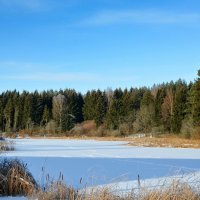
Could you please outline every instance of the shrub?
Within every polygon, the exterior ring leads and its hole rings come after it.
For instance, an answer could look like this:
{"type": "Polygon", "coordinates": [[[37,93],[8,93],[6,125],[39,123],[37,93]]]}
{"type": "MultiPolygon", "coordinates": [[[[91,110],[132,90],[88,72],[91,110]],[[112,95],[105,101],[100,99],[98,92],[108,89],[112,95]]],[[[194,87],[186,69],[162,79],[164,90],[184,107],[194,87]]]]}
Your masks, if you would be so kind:
{"type": "Polygon", "coordinates": [[[27,167],[23,163],[16,159],[12,160],[6,159],[4,159],[0,161],[0,196],[10,196],[27,195],[31,193],[37,188],[37,184],[31,173],[28,171],[27,167]]]}
{"type": "Polygon", "coordinates": [[[190,117],[191,118],[187,118],[183,120],[181,130],[181,134],[185,137],[183,138],[190,139],[194,131],[192,118],[190,117]]]}
{"type": "Polygon", "coordinates": [[[5,151],[13,151],[14,149],[14,143],[13,142],[5,141],[0,141],[0,152],[5,151]]]}
{"type": "Polygon", "coordinates": [[[200,139],[200,127],[196,127],[196,129],[195,127],[192,135],[192,139],[200,139]]]}

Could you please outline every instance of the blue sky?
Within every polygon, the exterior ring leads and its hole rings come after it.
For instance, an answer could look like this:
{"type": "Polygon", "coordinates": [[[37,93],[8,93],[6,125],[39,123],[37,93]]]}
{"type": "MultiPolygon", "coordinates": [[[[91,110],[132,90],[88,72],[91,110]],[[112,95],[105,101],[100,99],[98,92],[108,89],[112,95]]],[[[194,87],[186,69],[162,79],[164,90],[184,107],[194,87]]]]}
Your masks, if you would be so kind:
{"type": "Polygon", "coordinates": [[[159,0],[42,0],[0,0],[0,91],[11,90],[16,89],[20,91],[25,90],[32,91],[36,89],[40,91],[48,89],[73,88],[83,93],[88,90],[93,89],[105,89],[108,87],[114,88],[119,87],[125,88],[145,86],[151,86],[155,83],[161,83],[181,78],[187,81],[193,81],[200,66],[200,4],[199,0],[169,0],[167,1],[159,0]]]}

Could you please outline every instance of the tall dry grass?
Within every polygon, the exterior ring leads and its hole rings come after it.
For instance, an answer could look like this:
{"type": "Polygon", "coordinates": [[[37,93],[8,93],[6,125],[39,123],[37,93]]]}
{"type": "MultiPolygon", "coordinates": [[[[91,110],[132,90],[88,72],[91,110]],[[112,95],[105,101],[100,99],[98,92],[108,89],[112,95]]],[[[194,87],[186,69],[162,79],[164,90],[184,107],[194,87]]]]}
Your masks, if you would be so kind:
{"type": "Polygon", "coordinates": [[[88,190],[87,188],[85,189],[79,190],[79,191],[67,186],[62,182],[54,182],[48,190],[46,191],[41,190],[35,191],[34,195],[30,196],[29,199],[48,200],[200,200],[200,191],[195,190],[190,187],[187,183],[175,182],[172,183],[172,185],[166,188],[166,187],[150,190],[143,188],[141,188],[140,192],[134,192],[134,189],[132,192],[125,194],[122,195],[118,194],[112,192],[112,188],[96,188],[88,190]]]}
{"type": "Polygon", "coordinates": [[[31,173],[30,173],[25,165],[20,161],[16,159],[12,160],[6,159],[4,159],[0,161],[0,196],[13,196],[24,195],[28,195],[33,193],[33,191],[37,189],[37,184],[31,173]]]}
{"type": "MultiPolygon", "coordinates": [[[[0,161],[0,196],[25,196],[29,199],[34,200],[95,200],[200,200],[200,188],[195,187],[191,187],[188,183],[184,183],[181,181],[177,181],[172,182],[170,186],[165,185],[161,187],[150,189],[148,188],[141,188],[138,190],[133,190],[128,193],[121,193],[110,186],[102,188],[103,187],[86,188],[78,190],[70,186],[66,185],[62,174],[57,181],[51,181],[48,174],[46,178],[46,182],[43,186],[39,186],[39,185],[29,171],[28,172],[27,166],[18,160],[12,160],[4,159],[0,161]]],[[[200,180],[195,180],[198,182],[200,180]]]]}

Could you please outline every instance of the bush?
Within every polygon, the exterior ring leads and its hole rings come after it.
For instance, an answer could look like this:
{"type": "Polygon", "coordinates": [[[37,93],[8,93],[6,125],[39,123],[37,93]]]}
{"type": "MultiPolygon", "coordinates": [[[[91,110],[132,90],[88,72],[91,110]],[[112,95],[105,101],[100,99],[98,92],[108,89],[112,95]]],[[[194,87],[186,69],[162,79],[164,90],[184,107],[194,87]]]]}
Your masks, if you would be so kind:
{"type": "Polygon", "coordinates": [[[157,136],[164,134],[165,134],[164,127],[162,124],[161,126],[153,127],[151,133],[152,135],[156,137],[157,136]]]}
{"type": "Polygon", "coordinates": [[[192,139],[200,139],[200,127],[196,127],[196,129],[195,127],[192,135],[192,139]]]}
{"type": "Polygon", "coordinates": [[[194,130],[193,125],[192,118],[186,118],[188,119],[184,119],[182,123],[181,132],[181,134],[185,137],[183,138],[190,139],[192,137],[194,130]]]}
{"type": "Polygon", "coordinates": [[[103,137],[107,136],[107,132],[106,128],[102,125],[100,126],[99,126],[96,132],[96,136],[99,137],[103,137]]]}
{"type": "Polygon", "coordinates": [[[13,151],[14,149],[14,143],[12,142],[4,141],[0,141],[0,152],[5,151],[13,151]]]}
{"type": "Polygon", "coordinates": [[[30,173],[26,167],[23,163],[16,159],[12,160],[6,159],[4,159],[0,161],[0,196],[11,196],[26,195],[30,194],[37,188],[37,184],[31,173],[30,173]]]}

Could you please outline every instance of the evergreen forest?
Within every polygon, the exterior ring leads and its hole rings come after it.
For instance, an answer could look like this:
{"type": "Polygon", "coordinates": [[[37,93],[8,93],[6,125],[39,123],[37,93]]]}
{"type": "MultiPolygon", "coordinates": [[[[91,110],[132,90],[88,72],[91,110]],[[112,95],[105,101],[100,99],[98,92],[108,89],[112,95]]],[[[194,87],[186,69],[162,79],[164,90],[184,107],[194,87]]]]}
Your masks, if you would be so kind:
{"type": "Polygon", "coordinates": [[[84,95],[72,89],[68,89],[56,91],[51,90],[39,92],[38,91],[30,92],[26,91],[20,92],[16,91],[5,91],[0,94],[0,132],[14,133],[24,131],[28,133],[33,133],[42,132],[54,134],[63,134],[73,135],[81,124],[92,120],[101,136],[105,136],[108,132],[113,131],[116,136],[126,136],[135,133],[168,134],[181,134],[188,138],[200,136],[200,69],[194,82],[187,83],[183,80],[173,81],[156,85],[150,88],[146,87],[125,89],[118,88],[114,90],[108,89],[104,91],[98,90],[87,91],[84,95]]]}

